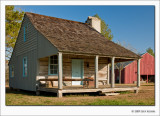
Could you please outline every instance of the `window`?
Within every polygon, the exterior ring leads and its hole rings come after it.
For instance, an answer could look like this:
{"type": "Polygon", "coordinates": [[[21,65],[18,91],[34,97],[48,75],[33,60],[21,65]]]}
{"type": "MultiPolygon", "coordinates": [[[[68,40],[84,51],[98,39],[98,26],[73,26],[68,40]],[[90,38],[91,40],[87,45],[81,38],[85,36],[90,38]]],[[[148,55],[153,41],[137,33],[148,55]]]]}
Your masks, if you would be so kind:
{"type": "Polygon", "coordinates": [[[24,43],[26,40],[26,38],[28,25],[25,25],[24,28],[24,43]]]}
{"type": "Polygon", "coordinates": [[[49,61],[49,75],[57,75],[58,73],[58,56],[56,55],[52,55],[54,56],[50,56],[49,61]]]}
{"type": "Polygon", "coordinates": [[[10,65],[10,77],[14,77],[14,66],[12,65],[10,65]]]}
{"type": "Polygon", "coordinates": [[[24,57],[23,60],[23,77],[26,77],[27,75],[27,57],[24,57]]]}

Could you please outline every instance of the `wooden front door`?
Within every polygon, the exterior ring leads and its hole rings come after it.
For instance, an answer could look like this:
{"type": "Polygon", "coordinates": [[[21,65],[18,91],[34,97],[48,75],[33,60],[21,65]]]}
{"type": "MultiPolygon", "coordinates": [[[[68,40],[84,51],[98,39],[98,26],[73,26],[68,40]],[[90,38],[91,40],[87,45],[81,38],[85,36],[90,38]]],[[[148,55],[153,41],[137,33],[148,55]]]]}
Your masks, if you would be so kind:
{"type": "MultiPolygon", "coordinates": [[[[83,77],[83,60],[79,59],[72,59],[72,78],[75,79],[82,79],[83,77]]],[[[72,85],[82,85],[82,82],[80,81],[72,81],[72,85]]]]}

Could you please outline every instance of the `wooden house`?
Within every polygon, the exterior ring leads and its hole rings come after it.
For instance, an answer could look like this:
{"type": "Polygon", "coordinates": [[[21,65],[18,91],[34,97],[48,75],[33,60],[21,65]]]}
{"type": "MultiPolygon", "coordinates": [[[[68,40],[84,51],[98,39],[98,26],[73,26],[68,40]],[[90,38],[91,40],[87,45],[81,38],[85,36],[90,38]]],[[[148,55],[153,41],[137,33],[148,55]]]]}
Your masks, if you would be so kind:
{"type": "MultiPolygon", "coordinates": [[[[143,83],[154,82],[155,80],[155,61],[154,56],[153,56],[148,53],[145,53],[141,55],[142,59],[141,57],[140,70],[141,68],[140,73],[140,79],[141,83],[143,83]]],[[[127,62],[123,65],[124,67],[122,71],[121,72],[121,82],[125,84],[129,84],[136,83],[137,81],[137,62],[135,61],[130,61],[128,62],[127,62]]],[[[115,69],[115,81],[118,80],[117,82],[119,82],[119,70],[117,69],[115,69]]]]}
{"type": "MultiPolygon", "coordinates": [[[[137,60],[139,67],[140,60],[140,56],[118,45],[113,42],[106,39],[100,32],[100,20],[94,17],[88,17],[86,23],[79,22],[46,16],[33,13],[25,13],[23,21],[19,33],[9,64],[10,69],[10,73],[9,86],[15,88],[26,90],[35,91],[39,94],[39,91],[48,91],[57,93],[58,97],[62,97],[62,93],[89,92],[104,92],[126,90],[137,90],[140,85],[138,82],[137,87],[133,88],[116,88],[114,83],[114,63],[118,62],[127,61],[137,60]],[[101,87],[102,83],[101,82],[109,84],[109,64],[112,64],[111,83],[108,87],[101,87]],[[87,87],[84,86],[87,85],[87,87]]],[[[139,72],[136,77],[139,79],[139,72]]],[[[138,66],[138,72],[140,69],[138,66]]]]}

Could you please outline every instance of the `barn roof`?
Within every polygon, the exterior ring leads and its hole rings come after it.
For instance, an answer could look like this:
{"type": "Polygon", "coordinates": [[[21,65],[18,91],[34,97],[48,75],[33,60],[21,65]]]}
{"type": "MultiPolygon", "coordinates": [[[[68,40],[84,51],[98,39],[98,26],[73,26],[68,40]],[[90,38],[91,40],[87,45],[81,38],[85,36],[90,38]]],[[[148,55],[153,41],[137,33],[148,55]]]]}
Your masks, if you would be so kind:
{"type": "Polygon", "coordinates": [[[113,56],[120,57],[139,58],[139,56],[131,51],[113,42],[108,40],[97,31],[87,24],[85,23],[74,21],[63,19],[52,17],[42,15],[33,13],[28,13],[28,12],[24,15],[27,15],[32,23],[36,29],[48,39],[60,52],[75,53],[91,54],[98,55],[113,56]]]}
{"type": "MultiPolygon", "coordinates": [[[[135,61],[136,60],[132,61],[123,62],[123,68],[127,67],[128,65],[135,61]]],[[[149,54],[150,55],[153,57],[155,56],[153,56],[147,52],[140,54],[141,58],[143,58],[143,55],[149,54]]],[[[120,63],[115,64],[119,67],[120,65],[120,63]]],[[[114,68],[117,69],[117,67],[114,68]]]]}

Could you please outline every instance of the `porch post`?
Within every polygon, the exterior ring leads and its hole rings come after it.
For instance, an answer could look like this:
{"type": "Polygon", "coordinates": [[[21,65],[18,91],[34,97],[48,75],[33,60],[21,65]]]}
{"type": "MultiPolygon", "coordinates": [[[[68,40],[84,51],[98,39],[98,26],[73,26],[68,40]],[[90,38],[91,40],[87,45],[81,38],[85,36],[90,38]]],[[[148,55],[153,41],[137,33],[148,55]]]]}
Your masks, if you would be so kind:
{"type": "Polygon", "coordinates": [[[100,56],[96,55],[95,60],[95,88],[98,88],[98,57],[100,56]]]}
{"type": "Polygon", "coordinates": [[[140,59],[138,59],[137,62],[137,87],[140,87],[140,59]]]}
{"type": "Polygon", "coordinates": [[[112,57],[112,61],[111,64],[112,62],[111,75],[111,88],[114,88],[115,84],[114,86],[115,81],[114,68],[115,57],[112,57]]]}
{"type": "Polygon", "coordinates": [[[60,51],[58,54],[58,89],[62,89],[62,53],[60,51]]]}
{"type": "Polygon", "coordinates": [[[108,76],[107,81],[107,85],[109,85],[110,77],[110,68],[109,63],[107,67],[108,67],[108,76]]]}

